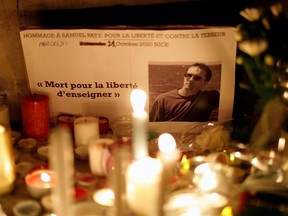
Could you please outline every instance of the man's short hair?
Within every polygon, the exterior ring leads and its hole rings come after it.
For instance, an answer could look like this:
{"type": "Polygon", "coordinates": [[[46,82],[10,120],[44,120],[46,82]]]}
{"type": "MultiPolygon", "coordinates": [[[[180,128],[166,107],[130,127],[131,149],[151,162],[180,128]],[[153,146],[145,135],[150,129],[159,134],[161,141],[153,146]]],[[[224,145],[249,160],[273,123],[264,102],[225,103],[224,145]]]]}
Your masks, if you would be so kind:
{"type": "Polygon", "coordinates": [[[186,74],[189,69],[189,68],[193,67],[197,67],[204,71],[205,73],[205,80],[206,82],[210,81],[211,77],[212,77],[212,73],[211,68],[207,65],[203,63],[195,63],[191,65],[187,70],[185,74],[186,74]]]}

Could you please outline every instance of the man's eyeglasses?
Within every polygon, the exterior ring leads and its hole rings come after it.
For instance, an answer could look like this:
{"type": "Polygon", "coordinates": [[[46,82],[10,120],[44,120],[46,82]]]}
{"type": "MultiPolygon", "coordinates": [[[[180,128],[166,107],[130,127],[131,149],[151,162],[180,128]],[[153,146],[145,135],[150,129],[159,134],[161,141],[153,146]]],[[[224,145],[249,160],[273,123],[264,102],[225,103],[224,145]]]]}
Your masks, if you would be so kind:
{"type": "Polygon", "coordinates": [[[192,74],[186,74],[183,76],[187,79],[191,79],[193,76],[193,80],[198,81],[202,80],[202,77],[198,75],[192,74]]]}

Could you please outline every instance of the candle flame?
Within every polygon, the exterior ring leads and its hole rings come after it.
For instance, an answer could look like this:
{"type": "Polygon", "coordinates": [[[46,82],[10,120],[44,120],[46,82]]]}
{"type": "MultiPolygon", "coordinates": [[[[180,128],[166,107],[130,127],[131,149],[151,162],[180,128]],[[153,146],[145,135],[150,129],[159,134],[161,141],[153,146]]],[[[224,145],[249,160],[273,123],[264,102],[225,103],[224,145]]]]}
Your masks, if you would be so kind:
{"type": "Polygon", "coordinates": [[[164,133],[160,135],[158,141],[158,145],[161,152],[166,153],[171,153],[175,151],[176,147],[176,142],[174,138],[171,134],[167,133],[164,133]]]}
{"type": "Polygon", "coordinates": [[[184,174],[185,174],[189,171],[190,167],[190,161],[188,160],[186,155],[184,155],[181,160],[181,173],[184,174]]]}
{"type": "Polygon", "coordinates": [[[95,194],[93,196],[94,201],[99,204],[105,206],[113,206],[114,204],[115,197],[114,193],[111,189],[107,188],[102,188],[104,189],[101,189],[95,192],[95,194]]]}
{"type": "Polygon", "coordinates": [[[144,111],[145,106],[147,97],[145,91],[144,91],[140,89],[134,89],[131,94],[130,97],[131,102],[132,106],[134,112],[137,113],[144,111]]]}
{"type": "Polygon", "coordinates": [[[235,161],[236,157],[236,153],[238,152],[234,153],[231,153],[230,156],[230,160],[231,162],[235,161]]]}
{"type": "Polygon", "coordinates": [[[43,182],[47,182],[46,183],[51,181],[51,178],[49,174],[45,173],[41,173],[40,177],[43,182]]]}

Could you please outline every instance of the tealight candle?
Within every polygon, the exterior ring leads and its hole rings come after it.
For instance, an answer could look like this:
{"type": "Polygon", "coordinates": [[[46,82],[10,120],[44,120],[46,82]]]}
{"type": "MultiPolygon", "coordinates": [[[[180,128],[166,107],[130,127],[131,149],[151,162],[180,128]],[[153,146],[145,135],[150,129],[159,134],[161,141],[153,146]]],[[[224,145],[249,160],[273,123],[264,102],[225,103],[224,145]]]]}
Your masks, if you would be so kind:
{"type": "Polygon", "coordinates": [[[44,160],[44,161],[48,160],[49,156],[50,148],[50,146],[43,146],[39,148],[38,147],[37,154],[38,152],[38,157],[40,160],[44,160]]]}
{"type": "Polygon", "coordinates": [[[41,210],[41,206],[38,201],[32,200],[24,200],[16,203],[16,204],[13,208],[13,214],[16,216],[35,216],[40,214],[41,210]]]}
{"type": "Polygon", "coordinates": [[[86,116],[82,117],[79,117],[74,120],[74,138],[75,144],[76,146],[83,145],[88,145],[88,143],[91,138],[96,138],[94,139],[100,138],[99,129],[99,118],[91,116],[86,116]]]}
{"type": "Polygon", "coordinates": [[[56,184],[56,179],[55,174],[53,171],[49,170],[43,170],[37,170],[27,175],[26,174],[25,180],[26,186],[29,193],[32,197],[37,199],[51,192],[51,188],[53,188],[56,184]]]}
{"type": "Polygon", "coordinates": [[[32,138],[27,138],[23,139],[20,139],[18,142],[18,146],[20,151],[24,153],[34,153],[37,149],[37,145],[38,143],[36,139],[32,138]]]}
{"type": "Polygon", "coordinates": [[[49,102],[49,98],[47,95],[39,94],[30,94],[32,95],[24,96],[22,99],[22,125],[24,136],[34,138],[38,140],[45,140],[47,139],[50,127],[50,121],[49,102]]]}
{"type": "Polygon", "coordinates": [[[126,173],[126,197],[128,205],[132,211],[136,214],[143,215],[157,215],[159,210],[159,202],[161,179],[162,168],[161,164],[159,160],[148,157],[141,159],[136,161],[129,166],[126,173]]]}
{"type": "Polygon", "coordinates": [[[138,89],[134,89],[131,94],[130,97],[133,110],[132,117],[133,117],[132,122],[133,128],[132,143],[133,149],[132,147],[134,157],[136,160],[144,158],[148,156],[147,135],[148,119],[148,115],[146,111],[144,110],[147,96],[146,97],[146,93],[142,90],[138,89]]]}

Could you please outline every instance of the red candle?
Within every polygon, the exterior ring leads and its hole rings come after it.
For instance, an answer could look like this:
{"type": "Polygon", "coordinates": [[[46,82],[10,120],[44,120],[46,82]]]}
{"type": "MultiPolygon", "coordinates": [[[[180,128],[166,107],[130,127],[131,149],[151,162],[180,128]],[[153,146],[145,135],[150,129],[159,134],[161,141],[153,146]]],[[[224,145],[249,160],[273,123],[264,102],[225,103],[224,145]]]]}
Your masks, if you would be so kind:
{"type": "Polygon", "coordinates": [[[49,101],[49,97],[47,95],[39,94],[31,94],[33,95],[24,96],[22,99],[22,123],[24,136],[37,139],[38,140],[45,140],[47,139],[50,127],[49,101]]]}
{"type": "Polygon", "coordinates": [[[100,134],[104,134],[108,132],[109,128],[109,119],[107,117],[101,116],[99,118],[99,130],[100,134]]]}
{"type": "Polygon", "coordinates": [[[42,169],[44,170],[38,170],[26,175],[25,180],[26,186],[29,193],[32,197],[36,198],[40,198],[45,195],[51,192],[51,188],[55,187],[56,181],[56,177],[54,172],[50,170],[46,170],[42,169]]]}

